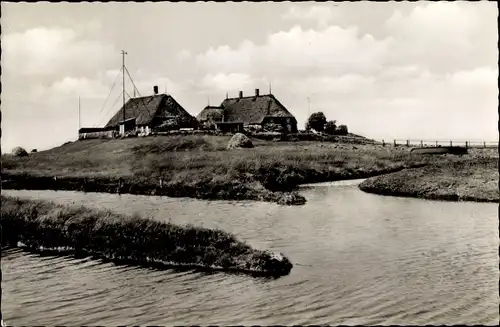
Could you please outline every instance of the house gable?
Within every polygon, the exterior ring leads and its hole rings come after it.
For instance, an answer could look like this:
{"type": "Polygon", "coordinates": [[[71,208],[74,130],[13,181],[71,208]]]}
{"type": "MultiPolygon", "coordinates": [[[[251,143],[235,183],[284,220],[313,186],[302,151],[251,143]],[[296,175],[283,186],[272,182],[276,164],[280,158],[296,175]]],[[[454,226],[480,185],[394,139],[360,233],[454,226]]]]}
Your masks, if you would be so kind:
{"type": "Polygon", "coordinates": [[[221,105],[224,109],[225,115],[225,121],[232,122],[240,121],[247,125],[258,124],[262,124],[262,123],[266,117],[274,117],[293,118],[295,121],[295,117],[272,95],[264,95],[260,96],[255,96],[225,99],[221,105]]]}
{"type": "MultiPolygon", "coordinates": [[[[125,120],[136,119],[136,125],[150,125],[156,121],[160,121],[171,118],[180,117],[184,117],[188,118],[192,116],[170,96],[165,94],[149,96],[144,97],[132,98],[127,101],[125,105],[125,120]]],[[[115,127],[124,120],[122,106],[117,112],[108,122],[105,127],[115,127]]]]}

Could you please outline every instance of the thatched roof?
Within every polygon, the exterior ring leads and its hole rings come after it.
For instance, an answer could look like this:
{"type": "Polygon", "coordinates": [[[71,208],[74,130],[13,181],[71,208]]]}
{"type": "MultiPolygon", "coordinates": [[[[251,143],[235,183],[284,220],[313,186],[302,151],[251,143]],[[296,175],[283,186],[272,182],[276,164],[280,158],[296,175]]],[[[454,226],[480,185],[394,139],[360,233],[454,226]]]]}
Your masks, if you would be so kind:
{"type": "MultiPolygon", "coordinates": [[[[129,99],[125,104],[125,120],[136,119],[136,125],[148,125],[155,117],[163,119],[178,117],[192,117],[189,113],[169,95],[163,94],[157,94],[159,95],[148,96],[129,99]]],[[[105,127],[117,126],[121,122],[123,121],[123,110],[121,107],[116,114],[112,117],[105,127]]]]}
{"type": "Polygon", "coordinates": [[[261,124],[265,117],[280,117],[295,118],[274,96],[270,94],[271,95],[249,96],[251,97],[233,98],[225,99],[221,105],[225,111],[225,122],[237,121],[243,122],[246,124],[261,124]]]}
{"type": "Polygon", "coordinates": [[[201,122],[204,121],[211,119],[217,121],[218,121],[222,120],[223,116],[223,108],[219,106],[206,106],[196,117],[196,119],[201,122]]]}

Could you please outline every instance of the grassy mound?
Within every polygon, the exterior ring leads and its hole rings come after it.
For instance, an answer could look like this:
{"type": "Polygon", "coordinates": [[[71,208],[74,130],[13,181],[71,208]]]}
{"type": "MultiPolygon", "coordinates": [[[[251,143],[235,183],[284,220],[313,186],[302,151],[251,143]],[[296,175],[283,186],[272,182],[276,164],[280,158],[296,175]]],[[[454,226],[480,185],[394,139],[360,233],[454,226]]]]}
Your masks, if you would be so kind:
{"type": "Polygon", "coordinates": [[[2,246],[15,246],[20,242],[32,250],[47,249],[58,252],[92,256],[105,259],[128,262],[139,265],[163,267],[181,266],[253,273],[278,277],[289,273],[293,265],[282,254],[277,256],[267,251],[257,250],[238,240],[232,235],[223,231],[189,226],[181,226],[138,217],[130,217],[106,211],[102,211],[58,205],[48,202],[25,200],[2,196],[2,246]]]}
{"type": "Polygon", "coordinates": [[[475,158],[472,160],[459,160],[413,169],[408,169],[398,172],[368,179],[359,185],[360,189],[366,192],[384,195],[389,195],[441,200],[462,201],[495,202],[499,202],[499,183],[498,158],[475,158]]]}

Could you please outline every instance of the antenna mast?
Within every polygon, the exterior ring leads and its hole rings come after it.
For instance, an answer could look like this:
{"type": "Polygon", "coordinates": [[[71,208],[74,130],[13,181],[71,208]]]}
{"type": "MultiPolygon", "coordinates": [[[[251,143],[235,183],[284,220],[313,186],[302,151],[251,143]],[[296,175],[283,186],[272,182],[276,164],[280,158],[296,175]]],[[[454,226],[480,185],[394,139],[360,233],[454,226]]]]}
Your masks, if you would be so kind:
{"type": "Polygon", "coordinates": [[[123,50],[121,50],[122,58],[122,95],[123,107],[122,107],[123,114],[124,134],[125,132],[125,90],[125,55],[128,53],[123,50]]]}
{"type": "Polygon", "coordinates": [[[80,95],[78,98],[78,128],[79,126],[78,131],[77,141],[80,137],[81,121],[81,110],[80,99],[80,95]]]}
{"type": "Polygon", "coordinates": [[[78,102],[78,124],[80,130],[81,127],[81,104],[80,97],[79,95],[78,102]]]}

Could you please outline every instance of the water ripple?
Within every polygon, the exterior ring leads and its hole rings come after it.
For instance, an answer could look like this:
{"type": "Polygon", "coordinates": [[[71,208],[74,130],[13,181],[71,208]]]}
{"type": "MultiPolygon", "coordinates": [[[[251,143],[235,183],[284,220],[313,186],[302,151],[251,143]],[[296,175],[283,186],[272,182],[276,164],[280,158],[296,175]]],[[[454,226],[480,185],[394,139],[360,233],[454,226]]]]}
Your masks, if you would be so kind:
{"type": "Polygon", "coordinates": [[[49,199],[61,203],[85,204],[126,213],[137,211],[157,219],[224,229],[258,248],[266,248],[282,252],[297,263],[289,275],[279,279],[254,278],[244,275],[151,269],[122,265],[85,258],[42,256],[14,249],[2,249],[2,309],[5,321],[10,325],[208,325],[255,325],[366,324],[483,324],[494,325],[499,319],[498,281],[499,277],[497,206],[488,204],[436,202],[375,196],[361,192],[349,183],[340,187],[307,187],[302,191],[310,200],[305,206],[289,208],[266,203],[208,201],[105,194],[83,194],[72,192],[7,191],[6,193],[49,199]]]}

